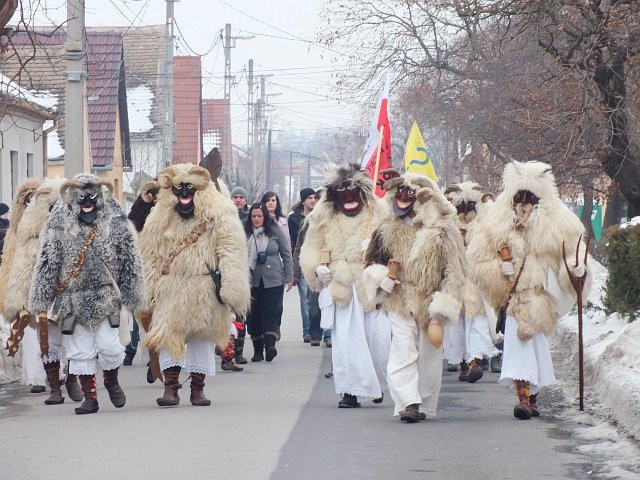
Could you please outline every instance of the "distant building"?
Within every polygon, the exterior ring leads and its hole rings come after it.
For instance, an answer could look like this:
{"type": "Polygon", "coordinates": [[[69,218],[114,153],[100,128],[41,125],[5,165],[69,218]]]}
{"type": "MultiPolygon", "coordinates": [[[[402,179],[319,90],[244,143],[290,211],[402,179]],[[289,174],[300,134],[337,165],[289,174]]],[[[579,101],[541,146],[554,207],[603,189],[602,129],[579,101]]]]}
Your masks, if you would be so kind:
{"type": "Polygon", "coordinates": [[[224,169],[233,168],[231,125],[230,105],[228,100],[222,99],[205,99],[202,101],[203,119],[203,147],[205,152],[210,151],[213,147],[217,147],[221,153],[224,169]]]}
{"type": "Polygon", "coordinates": [[[174,76],[173,89],[175,124],[176,129],[172,163],[191,163],[198,164],[203,157],[202,136],[202,90],[201,59],[197,56],[174,56],[174,76]]]}

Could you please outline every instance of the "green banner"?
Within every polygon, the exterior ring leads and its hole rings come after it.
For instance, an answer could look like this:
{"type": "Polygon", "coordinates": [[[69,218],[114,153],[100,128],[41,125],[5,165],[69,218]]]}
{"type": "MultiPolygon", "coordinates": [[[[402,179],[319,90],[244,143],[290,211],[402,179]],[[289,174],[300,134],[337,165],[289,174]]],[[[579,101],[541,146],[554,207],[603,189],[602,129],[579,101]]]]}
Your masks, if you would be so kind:
{"type": "MultiPolygon", "coordinates": [[[[595,240],[598,241],[600,240],[602,234],[603,220],[602,209],[602,205],[597,205],[597,204],[593,206],[593,210],[591,215],[592,225],[595,240]]],[[[582,212],[583,206],[577,206],[577,214],[579,218],[582,212]]]]}

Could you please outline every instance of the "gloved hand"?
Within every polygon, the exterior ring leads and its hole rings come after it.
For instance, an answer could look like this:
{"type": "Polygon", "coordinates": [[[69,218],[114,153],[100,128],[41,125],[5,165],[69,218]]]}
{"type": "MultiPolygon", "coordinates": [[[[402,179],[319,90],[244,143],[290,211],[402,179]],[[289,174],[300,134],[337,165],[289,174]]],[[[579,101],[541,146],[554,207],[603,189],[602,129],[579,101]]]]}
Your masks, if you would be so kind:
{"type": "Polygon", "coordinates": [[[573,267],[573,273],[576,277],[580,278],[584,276],[586,272],[586,268],[584,264],[585,263],[579,262],[578,266],[573,267]]]}
{"type": "Polygon", "coordinates": [[[386,292],[391,293],[396,284],[398,284],[401,282],[398,280],[396,280],[389,277],[384,277],[380,282],[380,288],[386,292]]]}
{"type": "Polygon", "coordinates": [[[368,248],[370,243],[370,239],[366,238],[367,239],[362,240],[361,244],[361,248],[363,252],[366,252],[368,248]]]}
{"type": "Polygon", "coordinates": [[[506,276],[511,276],[515,275],[515,271],[514,266],[512,262],[503,262],[500,269],[502,274],[506,276]]]}
{"type": "Polygon", "coordinates": [[[328,285],[331,281],[331,272],[329,268],[327,266],[323,265],[319,265],[316,269],[316,274],[318,278],[318,279],[323,285],[324,286],[328,285]]]}

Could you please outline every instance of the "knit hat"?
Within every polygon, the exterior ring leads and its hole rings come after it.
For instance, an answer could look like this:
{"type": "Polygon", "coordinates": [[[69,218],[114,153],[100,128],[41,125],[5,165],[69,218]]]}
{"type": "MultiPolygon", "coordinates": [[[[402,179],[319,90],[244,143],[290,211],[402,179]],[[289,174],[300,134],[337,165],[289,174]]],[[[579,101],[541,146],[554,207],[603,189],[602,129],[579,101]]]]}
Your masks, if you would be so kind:
{"type": "Polygon", "coordinates": [[[301,202],[303,202],[310,196],[315,195],[315,191],[311,188],[308,187],[303,189],[300,192],[300,198],[301,202]]]}
{"type": "Polygon", "coordinates": [[[231,190],[231,197],[239,195],[243,196],[246,199],[248,199],[249,195],[247,190],[243,187],[241,186],[237,186],[231,190]]]}
{"type": "Polygon", "coordinates": [[[5,214],[9,211],[9,207],[4,203],[0,203],[0,216],[5,214]]]}

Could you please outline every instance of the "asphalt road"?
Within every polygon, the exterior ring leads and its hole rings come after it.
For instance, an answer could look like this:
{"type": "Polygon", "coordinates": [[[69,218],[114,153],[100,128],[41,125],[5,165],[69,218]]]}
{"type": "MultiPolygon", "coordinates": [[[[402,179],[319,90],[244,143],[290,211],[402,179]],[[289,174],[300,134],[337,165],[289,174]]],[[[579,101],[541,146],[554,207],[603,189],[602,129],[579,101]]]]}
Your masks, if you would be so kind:
{"type": "MultiPolygon", "coordinates": [[[[33,395],[20,388],[0,414],[0,479],[14,480],[47,478],[78,479],[153,479],[230,478],[239,480],[390,479],[495,479],[586,478],[592,460],[575,452],[570,433],[551,417],[522,422],[511,416],[516,397],[497,385],[497,375],[488,373],[475,385],[457,382],[457,374],[445,373],[437,418],[409,426],[392,417],[393,410],[388,394],[381,406],[365,401],[359,410],[338,409],[332,381],[323,376],[330,367],[330,350],[302,343],[296,292],[292,291],[286,297],[282,341],[278,344],[279,354],[272,363],[249,364],[243,373],[220,373],[206,380],[205,394],[214,401],[211,407],[192,407],[188,401],[188,384],[181,390],[182,404],[178,407],[160,409],[154,399],[162,394],[162,386],[145,384],[146,367],[139,365],[121,368],[121,383],[128,399],[124,409],[113,408],[100,380],[98,386],[100,410],[96,415],[76,416],[73,412],[74,404],[68,398],[62,406],[44,406],[45,394],[33,395]]],[[[251,356],[251,345],[247,347],[245,356],[251,356]]],[[[540,402],[544,413],[544,394],[540,402]]]]}

